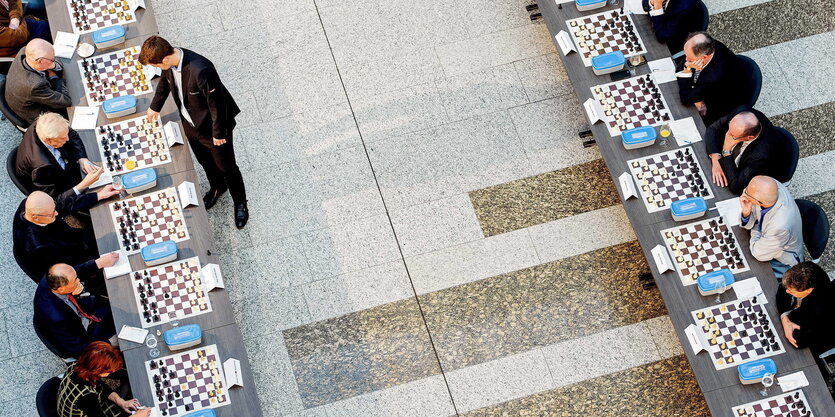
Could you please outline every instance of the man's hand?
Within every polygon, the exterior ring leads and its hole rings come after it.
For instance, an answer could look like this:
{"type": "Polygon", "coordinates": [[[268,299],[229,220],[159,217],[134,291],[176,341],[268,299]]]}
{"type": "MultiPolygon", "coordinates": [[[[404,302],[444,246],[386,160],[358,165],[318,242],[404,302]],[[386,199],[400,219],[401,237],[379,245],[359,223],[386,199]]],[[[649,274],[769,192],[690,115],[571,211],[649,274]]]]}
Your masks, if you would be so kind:
{"type": "Polygon", "coordinates": [[[125,400],[120,399],[116,404],[125,412],[130,416],[134,410],[138,410],[141,404],[137,399],[125,400]]]}
{"type": "Polygon", "coordinates": [[[146,408],[141,410],[135,411],[137,412],[132,415],[132,417],[148,417],[152,414],[151,413],[154,408],[146,408]]]}
{"type": "Polygon", "coordinates": [[[213,138],[213,142],[215,146],[220,146],[226,143],[226,140],[224,139],[213,138]]]}
{"type": "Polygon", "coordinates": [[[650,0],[650,4],[653,10],[658,10],[663,8],[663,0],[650,0]]]}
{"type": "Polygon", "coordinates": [[[750,199],[744,194],[739,197],[741,208],[741,213],[742,217],[748,217],[751,213],[752,207],[753,205],[750,199]]]}
{"type": "Polygon", "coordinates": [[[85,177],[82,180],[77,186],[78,191],[82,191],[88,188],[94,183],[98,180],[103,172],[103,167],[94,166],[91,170],[87,172],[85,177]]]}
{"type": "Polygon", "coordinates": [[[744,142],[744,140],[735,138],[735,137],[728,132],[726,132],[724,139],[723,146],[722,150],[727,150],[729,151],[733,149],[736,145],[742,142],[744,142]]]}
{"type": "Polygon", "coordinates": [[[80,158],[78,161],[80,166],[82,170],[85,174],[88,174],[98,166],[94,164],[86,158],[80,158]]]}
{"type": "Polygon", "coordinates": [[[118,261],[119,257],[119,252],[113,252],[100,256],[95,262],[98,268],[101,269],[113,266],[118,261]]]}
{"type": "Polygon", "coordinates": [[[694,104],[698,111],[701,116],[705,116],[707,111],[707,108],[705,103],[700,101],[695,103],[694,104]]]}
{"type": "Polygon", "coordinates": [[[720,187],[727,187],[727,180],[725,175],[720,164],[719,164],[717,159],[713,159],[712,164],[712,178],[714,184],[720,187]]]}
{"type": "Polygon", "coordinates": [[[96,193],[98,198],[98,201],[102,201],[120,193],[120,190],[115,189],[112,184],[108,184],[96,193]]]}
{"type": "Polygon", "coordinates": [[[56,71],[52,69],[48,69],[47,72],[48,77],[52,78],[53,77],[57,77],[58,75],[56,71]]]}
{"type": "Polygon", "coordinates": [[[800,329],[800,326],[794,323],[789,320],[788,315],[781,317],[783,329],[787,340],[796,348],[798,347],[797,343],[793,335],[794,331],[800,329]]]}
{"type": "Polygon", "coordinates": [[[157,119],[158,118],[160,113],[155,111],[150,108],[147,111],[147,117],[149,121],[153,121],[157,119]]]}
{"type": "Polygon", "coordinates": [[[18,28],[20,25],[20,19],[18,18],[14,18],[10,20],[9,25],[9,29],[14,30],[18,29],[18,28]]]}

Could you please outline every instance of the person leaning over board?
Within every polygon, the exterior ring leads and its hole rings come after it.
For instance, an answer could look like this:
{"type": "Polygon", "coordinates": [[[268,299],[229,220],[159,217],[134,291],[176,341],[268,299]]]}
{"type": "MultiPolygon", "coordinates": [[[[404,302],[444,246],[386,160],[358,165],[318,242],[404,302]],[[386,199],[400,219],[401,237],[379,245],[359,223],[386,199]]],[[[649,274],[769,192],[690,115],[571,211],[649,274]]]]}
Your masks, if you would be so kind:
{"type": "Polygon", "coordinates": [[[832,321],[835,317],[835,287],[824,270],[818,265],[809,261],[796,264],[785,273],[782,283],[777,292],[776,303],[786,338],[795,348],[809,347],[812,353],[816,356],[830,349],[835,348],[835,333],[832,328],[832,321]]]}
{"type": "Polygon", "coordinates": [[[153,66],[162,70],[162,75],[147,113],[150,120],[157,119],[167,97],[171,93],[183,119],[182,125],[196,159],[203,166],[211,187],[204,197],[205,208],[209,210],[228,189],[233,200],[236,225],[239,229],[245,226],[249,218],[244,180],[236,162],[233,144],[233,130],[236,124],[235,116],[241,112],[230,94],[222,83],[213,64],[203,56],[184,48],[175,48],[162,37],[152,36],[144,41],[139,57],[140,64],[153,66]]]}

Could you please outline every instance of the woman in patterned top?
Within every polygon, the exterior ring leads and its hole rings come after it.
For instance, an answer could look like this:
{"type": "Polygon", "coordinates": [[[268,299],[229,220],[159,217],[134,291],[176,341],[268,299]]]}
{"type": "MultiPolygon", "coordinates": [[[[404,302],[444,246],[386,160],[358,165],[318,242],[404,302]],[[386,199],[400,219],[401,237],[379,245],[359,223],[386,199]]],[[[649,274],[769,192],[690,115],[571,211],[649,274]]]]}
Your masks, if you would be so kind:
{"type": "MultiPolygon", "coordinates": [[[[132,411],[137,409],[141,406],[138,400],[134,399],[126,401],[104,383],[101,379],[122,368],[123,361],[118,350],[106,342],[93,342],[88,345],[76,362],[71,365],[60,383],[58,395],[58,413],[60,417],[119,417],[130,416],[132,411]]],[[[150,416],[151,408],[137,410],[133,417],[146,417],[150,416]]]]}

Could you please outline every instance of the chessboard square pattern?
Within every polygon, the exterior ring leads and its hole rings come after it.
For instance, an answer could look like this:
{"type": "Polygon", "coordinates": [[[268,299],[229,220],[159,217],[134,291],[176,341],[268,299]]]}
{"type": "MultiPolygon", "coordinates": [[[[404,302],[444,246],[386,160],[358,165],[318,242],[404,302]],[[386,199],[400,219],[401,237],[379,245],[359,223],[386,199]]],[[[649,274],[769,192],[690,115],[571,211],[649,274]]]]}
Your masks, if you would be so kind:
{"type": "Polygon", "coordinates": [[[138,58],[140,50],[139,45],[121,50],[88,58],[78,62],[79,71],[82,76],[82,82],[89,105],[100,105],[105,101],[113,98],[130,95],[138,96],[154,92],[150,77],[146,75],[145,80],[141,80],[141,75],[145,74],[145,67],[139,63],[138,58]],[[87,72],[84,67],[85,62],[88,67],[87,72]],[[115,92],[111,83],[115,83],[115,92]],[[99,79],[94,79],[97,74],[99,79]]]}
{"type": "Polygon", "coordinates": [[[693,197],[713,198],[713,193],[698,160],[691,147],[686,147],[627,161],[628,166],[640,192],[645,206],[650,213],[667,210],[673,202],[693,197]],[[695,169],[690,167],[690,162],[677,156],[678,152],[684,157],[690,156],[695,164],[695,169]],[[702,182],[705,191],[701,191],[693,186],[697,179],[702,182]],[[692,176],[693,180],[688,180],[686,176],[692,176]],[[654,174],[657,169],[659,174],[654,174]],[[643,185],[645,179],[647,184],[643,185]]]}
{"type": "Polygon", "coordinates": [[[103,165],[111,175],[120,175],[130,171],[125,164],[128,160],[134,161],[136,165],[134,169],[143,169],[166,164],[172,161],[169,148],[161,122],[158,118],[153,122],[148,122],[147,117],[143,116],[124,121],[102,126],[96,129],[97,144],[103,165]],[[123,142],[119,143],[116,138],[122,134],[123,142]],[[105,128],[105,133],[100,133],[100,128],[105,128]],[[101,142],[106,141],[108,149],[101,142]],[[108,164],[108,155],[112,162],[108,164]],[[113,139],[109,138],[112,131],[113,139]]]}
{"type": "Polygon", "coordinates": [[[200,273],[200,265],[199,258],[195,257],[184,260],[180,260],[160,266],[146,269],[132,273],[132,287],[137,310],[142,317],[142,327],[147,328],[167,323],[173,320],[191,317],[211,312],[212,308],[208,293],[204,288],[200,273]],[[140,295],[139,285],[143,286],[146,301],[144,304],[140,295]],[[151,291],[147,289],[146,279],[150,281],[151,291]],[[146,311],[150,313],[150,319],[143,316],[146,311]],[[153,311],[152,303],[156,303],[156,311],[153,311]],[[159,318],[154,320],[155,314],[159,318]],[[164,297],[168,292],[168,298],[164,297]]]}
{"type": "Polygon", "coordinates": [[[171,187],[164,190],[154,191],[144,195],[112,203],[109,206],[115,229],[117,231],[120,247],[129,254],[137,253],[146,246],[168,240],[176,242],[188,240],[189,236],[184,217],[175,188],[171,187]],[[124,223],[127,233],[134,232],[136,237],[126,245],[125,237],[122,233],[122,223],[124,223]],[[124,208],[128,209],[131,214],[125,216],[124,208]],[[133,243],[138,244],[138,248],[134,248],[133,243]]]}
{"type": "Polygon", "coordinates": [[[802,389],[785,393],[772,397],[763,399],[746,404],[734,407],[732,410],[732,415],[738,417],[814,417],[814,413],[808,408],[808,402],[802,389]],[[799,405],[806,405],[807,414],[802,414],[799,405]]]}
{"type": "Polygon", "coordinates": [[[175,416],[190,413],[204,409],[220,407],[231,403],[228,393],[221,361],[215,345],[204,346],[186,352],[178,353],[148,361],[145,364],[148,380],[154,396],[154,405],[167,416],[175,416]],[[161,400],[156,394],[154,375],[161,375],[160,367],[153,368],[151,362],[163,363],[167,371],[175,374],[173,379],[169,379],[172,392],[180,391],[180,398],[174,398],[170,401],[165,397],[161,400]],[[221,395],[214,391],[214,396],[210,392],[209,385],[213,385],[216,390],[221,389],[221,395]],[[213,371],[211,363],[215,364],[216,375],[213,371]],[[186,389],[182,390],[182,385],[186,385],[186,389]],[[194,377],[191,382],[188,377],[194,377]],[[194,366],[199,367],[195,372],[194,366]]]}
{"type": "Polygon", "coordinates": [[[656,126],[673,120],[661,90],[657,89],[658,98],[654,97],[653,89],[658,86],[652,75],[642,75],[636,77],[596,86],[591,88],[592,95],[602,110],[602,117],[608,128],[611,136],[617,136],[626,130],[646,126],[656,126]],[[657,115],[645,109],[655,107],[657,115]]]}
{"type": "Polygon", "coordinates": [[[136,20],[136,16],[133,10],[129,7],[125,11],[126,0],[66,0],[68,10],[74,33],[84,34],[108,27],[123,24],[131,23],[136,20]],[[85,17],[88,27],[83,26],[85,17]],[[78,11],[74,10],[74,5],[80,9],[78,11]]]}
{"type": "Polygon", "coordinates": [[[612,10],[565,21],[567,26],[585,66],[591,66],[591,59],[595,56],[616,51],[622,51],[625,57],[644,54],[646,50],[638,32],[635,28],[634,22],[628,13],[623,13],[619,10],[612,10]],[[630,33],[637,37],[637,42],[629,46],[629,37],[630,33]],[[626,22],[634,29],[630,32],[626,30],[626,22]],[[587,25],[594,27],[589,31],[587,25]],[[584,39],[587,35],[591,39],[584,39]]]}
{"type": "Polygon", "coordinates": [[[738,240],[732,229],[728,227],[726,222],[719,223],[720,217],[715,217],[678,227],[662,230],[661,234],[680,279],[685,286],[696,284],[698,276],[722,269],[730,269],[733,274],[748,271],[749,267],[745,255],[738,246],[738,240]],[[734,244],[726,243],[730,251],[736,250],[741,260],[742,268],[738,267],[735,259],[726,257],[722,247],[723,243],[717,236],[724,236],[729,233],[733,240],[734,244]],[[718,230],[714,232],[710,222],[715,222],[718,230]],[[677,250],[683,260],[678,261],[677,250]],[[702,242],[702,237],[708,237],[707,242],[702,242]],[[681,236],[682,241],[678,242],[676,237],[681,236]],[[693,262],[692,266],[688,266],[688,262],[693,262]],[[697,274],[695,278],[691,278],[693,274],[697,274]],[[696,248],[701,245],[701,250],[696,248]],[[666,236],[670,233],[671,237],[666,236]]]}

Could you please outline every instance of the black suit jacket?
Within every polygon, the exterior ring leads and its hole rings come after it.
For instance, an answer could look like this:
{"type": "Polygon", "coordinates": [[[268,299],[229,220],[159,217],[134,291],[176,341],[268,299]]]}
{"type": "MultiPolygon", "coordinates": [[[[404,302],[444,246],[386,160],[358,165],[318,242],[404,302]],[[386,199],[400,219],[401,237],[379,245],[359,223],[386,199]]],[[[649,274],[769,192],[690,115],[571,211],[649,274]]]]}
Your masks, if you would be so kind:
{"type": "Polygon", "coordinates": [[[46,146],[40,139],[34,124],[26,130],[18,150],[15,169],[18,176],[25,185],[31,189],[43,191],[56,199],[64,198],[74,194],[72,188],[80,182],[82,178],[78,160],[87,156],[83,143],[77,132],[71,129],[69,131],[69,141],[58,149],[66,162],[65,169],[60,166],[46,146]]]}
{"type": "MultiPolygon", "coordinates": [[[[707,107],[707,112],[704,118],[706,124],[710,124],[740,106],[746,104],[746,89],[742,70],[735,54],[720,42],[716,41],[715,54],[708,65],[701,71],[697,81],[694,81],[694,77],[677,79],[679,88],[680,98],[683,104],[692,105],[697,102],[704,102],[707,107]]],[[[678,71],[683,70],[684,62],[679,65],[678,71]]]]}
{"type": "Polygon", "coordinates": [[[835,324],[835,285],[824,275],[820,279],[811,293],[803,299],[800,307],[795,309],[796,299],[786,292],[782,284],[778,290],[776,300],[777,307],[780,314],[790,311],[789,320],[801,327],[792,333],[799,348],[809,347],[812,353],[816,355],[835,347],[835,332],[832,331],[835,324]]]}
{"type": "MultiPolygon", "coordinates": [[[[50,290],[46,276],[40,282],[36,290],[33,302],[34,306],[34,319],[40,324],[40,328],[44,330],[46,338],[61,350],[61,354],[65,357],[78,357],[89,343],[95,341],[95,337],[89,332],[90,328],[85,330],[78,315],[62,300],[50,290]]],[[[98,301],[94,295],[75,299],[83,311],[88,314],[95,314],[98,301]]],[[[94,261],[90,261],[75,267],[79,274],[92,274],[96,268],[94,261]]],[[[99,317],[106,321],[110,318],[99,317]]]]}
{"type": "MultiPolygon", "coordinates": [[[[153,111],[160,112],[170,91],[179,110],[186,108],[195,126],[202,135],[211,135],[211,137],[200,137],[202,143],[213,146],[212,138],[231,139],[231,133],[236,124],[234,117],[241,112],[234,100],[221,81],[213,64],[206,58],[187,49],[183,49],[182,77],[183,95],[184,104],[180,102],[172,69],[162,71],[162,75],[150,107],[153,111]]],[[[183,123],[189,123],[184,118],[183,123]]]]}
{"type": "MultiPolygon", "coordinates": [[[[683,46],[689,33],[701,30],[702,18],[701,0],[672,0],[665,10],[664,14],[657,16],[650,16],[655,34],[659,42],[665,43],[672,54],[678,53],[683,50],[683,46]]],[[[642,0],[643,7],[645,11],[649,12],[651,8],[649,4],[649,0],[642,0]]]]}
{"type": "MultiPolygon", "coordinates": [[[[50,266],[59,263],[65,263],[71,265],[78,265],[98,257],[98,252],[93,234],[90,230],[72,228],[63,220],[63,216],[69,214],[88,209],[97,203],[97,197],[96,193],[89,193],[58,200],[55,205],[59,215],[54,222],[46,226],[40,226],[32,223],[24,218],[25,206],[25,199],[19,206],[14,216],[13,227],[14,250],[21,256],[20,262],[24,264],[38,275],[44,275],[50,266]]],[[[80,278],[87,276],[79,274],[80,278]]]]}
{"type": "Polygon", "coordinates": [[[754,176],[761,175],[766,175],[774,178],[781,182],[786,182],[791,179],[790,172],[792,143],[790,138],[777,131],[771,122],[763,113],[748,106],[740,106],[708,127],[706,131],[705,140],[706,150],[708,155],[715,153],[721,154],[725,136],[728,130],[731,119],[741,112],[749,111],[755,114],[762,126],[762,130],[759,136],[751,143],[747,147],[740,158],[739,165],[734,164],[732,156],[721,157],[719,161],[727,179],[729,189],[738,196],[754,176]]]}

